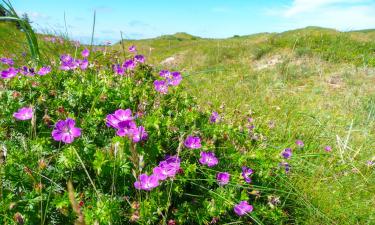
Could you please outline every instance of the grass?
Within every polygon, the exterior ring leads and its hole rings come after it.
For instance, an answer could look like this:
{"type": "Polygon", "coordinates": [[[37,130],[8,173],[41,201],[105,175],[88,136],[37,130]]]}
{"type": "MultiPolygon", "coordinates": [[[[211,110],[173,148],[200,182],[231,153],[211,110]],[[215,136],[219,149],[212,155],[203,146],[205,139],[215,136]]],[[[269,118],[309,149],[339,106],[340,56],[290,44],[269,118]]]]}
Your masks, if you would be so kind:
{"type": "Polygon", "coordinates": [[[143,52],[149,52],[148,59],[159,67],[184,71],[186,78],[183,85],[196,99],[202,107],[212,109],[225,108],[221,111],[230,117],[238,112],[252,112],[256,122],[260,124],[271,121],[276,124],[273,135],[267,138],[275,140],[289,139],[291,143],[296,139],[302,139],[308,147],[293,163],[293,172],[285,185],[287,189],[293,188],[300,196],[296,201],[305,207],[293,209],[296,216],[296,223],[309,224],[370,224],[375,221],[375,198],[373,194],[375,190],[374,170],[366,165],[367,160],[374,160],[375,137],[375,89],[373,84],[375,80],[375,51],[374,30],[343,32],[315,27],[304,28],[277,34],[268,33],[225,39],[204,39],[184,34],[169,35],[153,39],[134,41],[124,41],[126,45],[135,44],[143,52]],[[332,145],[334,151],[330,154],[324,153],[324,145],[332,145]],[[165,60],[172,57],[172,61],[165,60]]]}
{"type": "MultiPolygon", "coordinates": [[[[255,120],[256,125],[272,123],[276,125],[266,138],[281,145],[274,148],[286,148],[284,140],[291,144],[297,139],[303,140],[306,148],[298,150],[298,157],[292,159],[292,172],[287,180],[283,181],[284,189],[298,195],[290,195],[291,204],[289,213],[295,218],[290,223],[301,224],[372,224],[375,220],[375,195],[374,168],[366,165],[367,160],[374,160],[375,134],[375,49],[374,30],[350,32],[342,32],[314,27],[280,33],[267,33],[223,39],[205,39],[182,33],[144,40],[124,40],[123,45],[128,46],[134,43],[150,62],[159,68],[183,71],[184,77],[183,86],[204,109],[217,110],[227,118],[233,118],[233,123],[239,122],[238,112],[250,114],[255,120]],[[323,151],[325,145],[332,145],[333,149],[331,154],[323,151]]],[[[0,50],[4,55],[19,54],[18,49],[26,49],[21,33],[8,24],[0,23],[0,50]]],[[[55,45],[43,44],[39,47],[55,54],[65,47],[55,49],[55,45]]],[[[121,44],[113,45],[113,51],[122,51],[121,44]]]]}

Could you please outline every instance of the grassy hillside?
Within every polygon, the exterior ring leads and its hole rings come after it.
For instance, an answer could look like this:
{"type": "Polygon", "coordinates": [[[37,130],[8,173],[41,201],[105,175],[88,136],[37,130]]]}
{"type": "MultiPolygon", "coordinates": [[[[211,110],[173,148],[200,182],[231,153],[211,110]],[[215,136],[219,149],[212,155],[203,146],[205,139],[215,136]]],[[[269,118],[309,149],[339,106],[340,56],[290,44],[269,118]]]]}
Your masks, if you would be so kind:
{"type": "MultiPolygon", "coordinates": [[[[277,33],[266,33],[222,39],[209,39],[196,37],[185,33],[163,36],[153,39],[132,41],[126,40],[113,46],[113,51],[120,52],[134,43],[138,49],[158,69],[182,70],[184,77],[183,86],[196,100],[202,108],[217,111],[234,124],[240,123],[246,115],[253,117],[256,129],[263,129],[268,135],[264,137],[257,137],[280,145],[262,148],[265,153],[278,151],[288,147],[296,147],[292,144],[298,139],[304,140],[305,147],[299,150],[298,156],[291,159],[292,171],[282,185],[290,192],[289,199],[284,199],[282,205],[292,200],[298,207],[292,206],[290,212],[295,219],[290,223],[301,224],[372,224],[375,220],[375,180],[374,167],[368,166],[368,161],[375,160],[375,88],[375,30],[343,32],[315,27],[277,33]],[[334,150],[330,153],[324,152],[325,145],[331,145],[334,150]]],[[[9,25],[0,23],[0,53],[5,56],[15,55],[17,59],[22,60],[20,49],[26,49],[22,34],[9,25]]],[[[45,42],[41,47],[53,54],[58,54],[60,48],[45,42]]]]}
{"type": "MultiPolygon", "coordinates": [[[[329,223],[348,224],[370,224],[375,221],[375,198],[373,194],[375,190],[374,168],[367,165],[367,161],[374,160],[375,136],[375,46],[374,31],[339,32],[334,30],[314,27],[278,33],[267,33],[245,36],[238,36],[227,39],[206,39],[185,35],[165,36],[153,39],[134,41],[124,41],[125,46],[136,45],[140,51],[148,56],[148,60],[160,68],[185,71],[184,87],[195,97],[202,107],[220,111],[229,118],[241,118],[235,115],[251,113],[257,124],[275,124],[269,139],[275,140],[285,138],[290,140],[301,139],[305,141],[306,146],[303,150],[303,155],[293,161],[293,171],[287,184],[299,195],[298,202],[309,209],[306,213],[305,207],[297,211],[297,222],[307,224],[325,224],[329,223]],[[328,154],[323,150],[325,145],[333,145],[333,152],[328,154]]],[[[114,48],[121,49],[119,43],[114,48]]],[[[289,146],[274,146],[280,148],[289,146]]]]}

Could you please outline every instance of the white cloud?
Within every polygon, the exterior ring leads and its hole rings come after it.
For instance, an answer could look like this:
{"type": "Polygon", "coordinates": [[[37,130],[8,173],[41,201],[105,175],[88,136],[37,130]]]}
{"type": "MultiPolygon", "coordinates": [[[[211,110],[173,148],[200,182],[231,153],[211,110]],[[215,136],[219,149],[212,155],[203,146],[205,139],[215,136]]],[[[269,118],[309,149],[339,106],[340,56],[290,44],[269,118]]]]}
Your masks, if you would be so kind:
{"type": "Polygon", "coordinates": [[[294,0],[291,7],[288,8],[284,13],[285,16],[288,17],[300,14],[302,13],[314,11],[318,9],[336,4],[352,4],[364,2],[363,0],[294,0]]]}
{"type": "Polygon", "coordinates": [[[291,29],[309,26],[321,26],[345,31],[371,28],[375,28],[375,2],[366,0],[294,0],[291,5],[278,8],[272,8],[265,11],[266,15],[278,18],[279,25],[285,29],[291,29]]]}

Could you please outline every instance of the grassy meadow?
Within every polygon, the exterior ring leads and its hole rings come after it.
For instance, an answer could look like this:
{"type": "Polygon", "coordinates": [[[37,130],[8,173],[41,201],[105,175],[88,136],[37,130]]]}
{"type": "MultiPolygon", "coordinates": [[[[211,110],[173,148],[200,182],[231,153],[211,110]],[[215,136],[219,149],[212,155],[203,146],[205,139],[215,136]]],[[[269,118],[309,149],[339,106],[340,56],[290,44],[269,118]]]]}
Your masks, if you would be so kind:
{"type": "MultiPolygon", "coordinates": [[[[97,53],[92,60],[108,65],[115,59],[119,60],[131,45],[135,45],[155,71],[165,69],[182,72],[181,89],[187,99],[192,98],[197,104],[197,113],[217,111],[229,127],[235,127],[236,133],[248,129],[243,121],[251,117],[257,132],[252,137],[257,144],[245,144],[238,148],[246,148],[241,154],[232,153],[240,162],[250,158],[249,165],[258,157],[272,160],[280,158],[280,150],[291,147],[295,149],[290,160],[291,170],[287,175],[270,178],[264,173],[260,177],[268,177],[267,190],[254,188],[262,197],[262,192],[280,197],[279,210],[270,212],[266,206],[253,218],[236,222],[223,219],[222,224],[375,224],[375,167],[369,163],[375,159],[375,30],[343,32],[317,27],[306,28],[280,33],[266,33],[222,39],[206,39],[183,33],[142,40],[123,40],[105,48],[104,53],[97,53]],[[304,148],[296,148],[295,140],[303,140],[304,148]],[[332,152],[325,152],[325,146],[332,146],[332,152]],[[271,192],[272,187],[279,191],[271,192]]],[[[23,33],[8,23],[0,23],[0,56],[13,57],[18,64],[28,63],[27,57],[20,56],[28,47],[23,33]]],[[[39,35],[40,51],[46,53],[44,59],[56,64],[60,54],[69,52],[73,55],[81,54],[69,43],[56,44],[43,41],[45,36],[39,35]]],[[[101,82],[108,82],[110,87],[115,87],[117,80],[97,80],[89,75],[90,84],[84,86],[89,93],[103,97],[119,97],[102,86],[101,82]]],[[[86,107],[91,109],[82,123],[97,124],[89,119],[90,113],[103,116],[107,109],[106,101],[85,96],[96,103],[89,102],[76,112],[84,111],[86,107]],[[93,111],[94,105],[102,108],[93,111]]],[[[73,94],[77,83],[57,84],[67,90],[83,104],[85,93],[73,94]]],[[[3,101],[15,84],[1,83],[3,101]]],[[[183,98],[161,100],[155,97],[162,105],[177,104],[183,98]]],[[[104,176],[99,175],[93,182],[109,188],[104,176]]],[[[163,215],[163,223],[143,220],[139,224],[167,224],[163,215]]],[[[3,124],[11,124],[2,118],[2,133],[10,132],[3,124]]],[[[67,97],[65,109],[71,103],[76,111],[74,100],[67,97]]],[[[64,157],[68,160],[71,153],[69,148],[64,148],[64,157]]],[[[97,159],[105,156],[95,152],[95,165],[100,164],[97,159]]],[[[185,120],[192,124],[194,119],[201,121],[201,117],[196,116],[185,120]]],[[[152,111],[151,117],[170,112],[152,111]]],[[[204,218],[198,223],[211,224],[212,220],[204,218]]],[[[86,172],[81,169],[79,178],[85,179],[86,172]]],[[[127,103],[115,100],[111,104],[126,105],[127,103]]],[[[191,165],[186,170],[185,174],[193,173],[191,165]]],[[[178,145],[166,141],[169,145],[177,148],[178,145]]],[[[1,213],[6,214],[7,206],[3,207],[1,213]]],[[[161,141],[158,148],[168,145],[161,141]]],[[[119,171],[125,165],[116,164],[119,171]]],[[[102,77],[109,76],[107,72],[102,72],[102,77]]],[[[73,160],[75,169],[79,162],[73,160]]],[[[64,204],[55,200],[52,204],[64,204]]],[[[166,209],[166,215],[174,215],[166,209]]],[[[3,108],[11,103],[2,103],[3,108]]],[[[89,174],[96,174],[94,168],[89,174]]],[[[113,141],[109,137],[104,140],[113,141]]],[[[70,176],[74,176],[71,168],[70,176]]],[[[106,224],[104,219],[100,224],[106,224]]],[[[4,112],[1,116],[9,115],[4,112]]],[[[130,97],[125,94],[121,97],[130,97]]]]}
{"type": "MultiPolygon", "coordinates": [[[[375,135],[375,31],[340,32],[315,26],[281,33],[268,33],[222,39],[204,39],[183,33],[146,40],[132,41],[123,41],[126,45],[133,44],[138,45],[154,65],[184,71],[186,79],[183,83],[184,87],[193,96],[203,108],[218,109],[234,124],[238,115],[248,113],[253,115],[256,124],[273,123],[274,127],[271,136],[266,137],[275,141],[303,139],[306,146],[300,155],[293,159],[293,170],[285,184],[285,188],[298,196],[295,200],[301,206],[296,210],[299,216],[295,219],[297,224],[371,224],[375,222],[375,180],[373,167],[368,167],[367,162],[374,159],[375,135]],[[332,145],[333,151],[328,154],[324,151],[324,145],[332,145]]],[[[114,46],[115,50],[121,50],[121,43],[114,46]]],[[[261,151],[273,152],[269,146],[261,151]]]]}

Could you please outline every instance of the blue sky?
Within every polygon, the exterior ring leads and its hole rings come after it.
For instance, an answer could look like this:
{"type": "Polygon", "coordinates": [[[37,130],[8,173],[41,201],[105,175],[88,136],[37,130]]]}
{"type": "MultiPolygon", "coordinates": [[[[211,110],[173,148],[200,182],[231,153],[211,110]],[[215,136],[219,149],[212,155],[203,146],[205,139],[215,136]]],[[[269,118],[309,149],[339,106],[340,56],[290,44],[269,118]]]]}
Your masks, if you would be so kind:
{"type": "Polygon", "coordinates": [[[279,32],[309,26],[319,26],[333,28],[344,31],[362,29],[375,28],[375,0],[250,0],[131,0],[41,0],[10,0],[18,13],[28,13],[33,22],[33,26],[39,31],[65,32],[64,13],[66,20],[68,33],[71,38],[85,42],[90,39],[94,9],[97,13],[95,35],[97,43],[107,40],[115,41],[120,39],[120,31],[124,32],[124,38],[131,38],[138,39],[154,37],[164,34],[172,34],[178,32],[185,32],[202,37],[223,38],[235,35],[243,35],[264,32],[279,32]]]}

